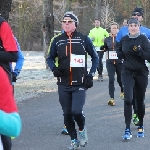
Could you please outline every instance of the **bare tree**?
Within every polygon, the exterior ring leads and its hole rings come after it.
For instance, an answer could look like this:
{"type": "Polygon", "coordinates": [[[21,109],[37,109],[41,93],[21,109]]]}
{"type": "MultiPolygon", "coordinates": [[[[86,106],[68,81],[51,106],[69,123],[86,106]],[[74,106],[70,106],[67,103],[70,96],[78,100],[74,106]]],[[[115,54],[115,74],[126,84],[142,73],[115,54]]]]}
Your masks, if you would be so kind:
{"type": "Polygon", "coordinates": [[[78,0],[79,4],[78,8],[79,7],[78,9],[77,9],[79,13],[78,17],[80,24],[80,26],[78,26],[78,31],[81,32],[82,32],[83,28],[83,21],[84,23],[83,17],[84,13],[83,15],[83,0],[78,0]]]}
{"type": "Polygon", "coordinates": [[[41,27],[42,18],[42,16],[43,18],[41,9],[42,7],[42,2],[39,2],[39,0],[32,0],[32,4],[29,0],[21,0],[23,1],[17,0],[13,0],[11,12],[9,18],[9,22],[14,32],[14,33],[18,40],[21,46],[22,50],[32,50],[36,49],[37,50],[41,50],[41,35],[42,31],[38,29],[41,27]]]}
{"type": "Polygon", "coordinates": [[[104,0],[103,2],[103,6],[101,6],[101,12],[100,10],[101,16],[101,22],[105,29],[106,27],[106,29],[109,28],[110,24],[114,21],[114,17],[115,15],[113,11],[113,6],[110,6],[109,0],[104,0]]]}
{"type": "Polygon", "coordinates": [[[61,20],[63,16],[63,15],[66,10],[67,1],[65,0],[61,1],[63,0],[59,0],[58,2],[55,2],[55,8],[54,6],[53,11],[54,17],[57,23],[58,22],[60,24],[61,24],[61,20]]]}
{"type": "Polygon", "coordinates": [[[147,8],[149,1],[150,0],[144,0],[143,5],[144,11],[145,9],[144,18],[144,24],[147,25],[147,19],[150,14],[150,13],[147,12],[147,8]]]}
{"type": "MultiPolygon", "coordinates": [[[[95,18],[101,19],[99,18],[101,18],[101,10],[102,0],[96,0],[95,9],[95,18]]],[[[101,21],[102,20],[100,20],[100,21],[101,21]]]]}
{"type": "Polygon", "coordinates": [[[67,1],[66,4],[67,4],[66,7],[66,11],[71,11],[72,9],[71,5],[72,7],[72,0],[65,0],[67,1]]]}
{"type": "MultiPolygon", "coordinates": [[[[43,28],[45,32],[43,32],[44,34],[44,40],[43,45],[44,55],[45,59],[46,59],[48,51],[48,48],[50,41],[54,35],[54,23],[53,8],[53,0],[43,0],[43,7],[44,17],[44,21],[43,28]]],[[[47,68],[48,68],[47,64],[46,67],[47,68]]]]}

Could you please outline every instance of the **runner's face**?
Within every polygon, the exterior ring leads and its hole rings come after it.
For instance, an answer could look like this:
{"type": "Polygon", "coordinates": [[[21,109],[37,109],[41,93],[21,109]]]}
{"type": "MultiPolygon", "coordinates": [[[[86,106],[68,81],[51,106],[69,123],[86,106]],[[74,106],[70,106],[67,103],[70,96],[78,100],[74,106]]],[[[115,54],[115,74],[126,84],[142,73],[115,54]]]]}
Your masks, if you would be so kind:
{"type": "Polygon", "coordinates": [[[94,23],[96,28],[100,27],[100,21],[96,20],[95,19],[95,23],[94,23]]]}
{"type": "Polygon", "coordinates": [[[126,18],[123,22],[123,26],[127,26],[128,24],[127,25],[127,21],[126,18]]]}
{"type": "Polygon", "coordinates": [[[143,19],[142,15],[137,12],[136,12],[132,14],[132,17],[138,19],[138,20],[140,23],[143,19]]]}
{"type": "Polygon", "coordinates": [[[139,25],[134,23],[131,24],[130,25],[129,23],[128,28],[130,35],[134,36],[135,35],[138,33],[139,33],[139,25]]]}
{"type": "Polygon", "coordinates": [[[118,29],[117,25],[111,25],[111,34],[112,34],[116,35],[118,33],[118,29]]]}
{"type": "Polygon", "coordinates": [[[75,23],[75,21],[69,17],[65,17],[62,22],[62,27],[65,32],[68,33],[74,32],[76,28],[75,23]]]}

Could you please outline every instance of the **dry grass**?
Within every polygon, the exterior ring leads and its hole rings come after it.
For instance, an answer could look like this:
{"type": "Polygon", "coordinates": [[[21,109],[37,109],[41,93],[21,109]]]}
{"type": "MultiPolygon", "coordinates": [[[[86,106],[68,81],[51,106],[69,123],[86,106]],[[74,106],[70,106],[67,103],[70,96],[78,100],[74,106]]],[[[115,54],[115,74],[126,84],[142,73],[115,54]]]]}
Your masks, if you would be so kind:
{"type": "Polygon", "coordinates": [[[52,72],[45,69],[45,61],[42,52],[23,52],[25,57],[24,65],[22,70],[19,76],[15,85],[15,98],[17,102],[20,101],[25,100],[30,98],[39,96],[40,95],[49,92],[58,90],[57,89],[56,82],[56,78],[54,78],[52,72]]]}

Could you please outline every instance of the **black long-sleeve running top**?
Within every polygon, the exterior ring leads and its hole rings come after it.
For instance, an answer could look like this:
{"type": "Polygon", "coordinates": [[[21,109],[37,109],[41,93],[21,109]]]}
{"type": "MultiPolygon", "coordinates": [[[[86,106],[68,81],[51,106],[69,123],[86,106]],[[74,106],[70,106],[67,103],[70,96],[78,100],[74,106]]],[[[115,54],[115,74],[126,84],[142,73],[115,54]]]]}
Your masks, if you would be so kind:
{"type": "Polygon", "coordinates": [[[51,45],[50,50],[49,57],[48,55],[47,61],[48,65],[52,71],[55,66],[54,61],[55,63],[55,58],[58,57],[58,62],[59,66],[58,67],[62,70],[63,74],[64,75],[59,78],[58,79],[58,84],[71,85],[81,85],[83,84],[83,80],[87,73],[87,53],[91,56],[92,64],[90,71],[91,74],[95,73],[98,63],[98,56],[91,41],[87,36],[75,31],[70,37],[65,33],[62,34],[55,38],[51,45]]]}
{"type": "Polygon", "coordinates": [[[131,38],[127,35],[122,38],[120,42],[116,44],[117,48],[117,54],[119,58],[124,60],[123,62],[123,66],[125,70],[127,70],[131,72],[136,72],[140,73],[144,75],[147,75],[148,73],[148,69],[145,63],[145,60],[148,60],[150,63],[150,44],[146,36],[142,34],[139,35],[139,36],[135,38],[131,38]],[[133,48],[137,48],[136,50],[133,48]]]}

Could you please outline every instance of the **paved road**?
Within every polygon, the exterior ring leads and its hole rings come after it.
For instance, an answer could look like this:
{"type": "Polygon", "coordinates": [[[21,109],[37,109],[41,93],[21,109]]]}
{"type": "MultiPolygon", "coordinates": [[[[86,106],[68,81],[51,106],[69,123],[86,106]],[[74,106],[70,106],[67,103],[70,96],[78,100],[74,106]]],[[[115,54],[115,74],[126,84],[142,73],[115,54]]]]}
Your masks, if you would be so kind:
{"type": "MultiPolygon", "coordinates": [[[[85,148],[81,148],[81,150],[143,150],[150,150],[150,103],[149,99],[150,95],[150,86],[148,86],[146,97],[146,115],[144,120],[145,124],[145,138],[137,138],[136,135],[137,130],[135,126],[131,124],[131,129],[133,134],[133,138],[129,142],[125,142],[121,139],[124,132],[125,127],[123,113],[123,101],[119,99],[120,90],[118,85],[116,83],[116,89],[115,96],[116,106],[108,106],[107,102],[109,98],[108,93],[108,79],[105,75],[103,83],[94,79],[94,87],[88,90],[86,103],[84,108],[84,112],[86,116],[86,124],[88,132],[89,142],[85,148]]],[[[40,97],[32,99],[27,100],[19,103],[18,105],[22,119],[23,123],[23,129],[20,137],[13,140],[13,146],[12,150],[66,150],[70,143],[70,139],[69,136],[63,135],[60,134],[63,124],[62,110],[58,101],[58,96],[57,92],[51,92],[53,93],[48,93],[40,97]]]]}

